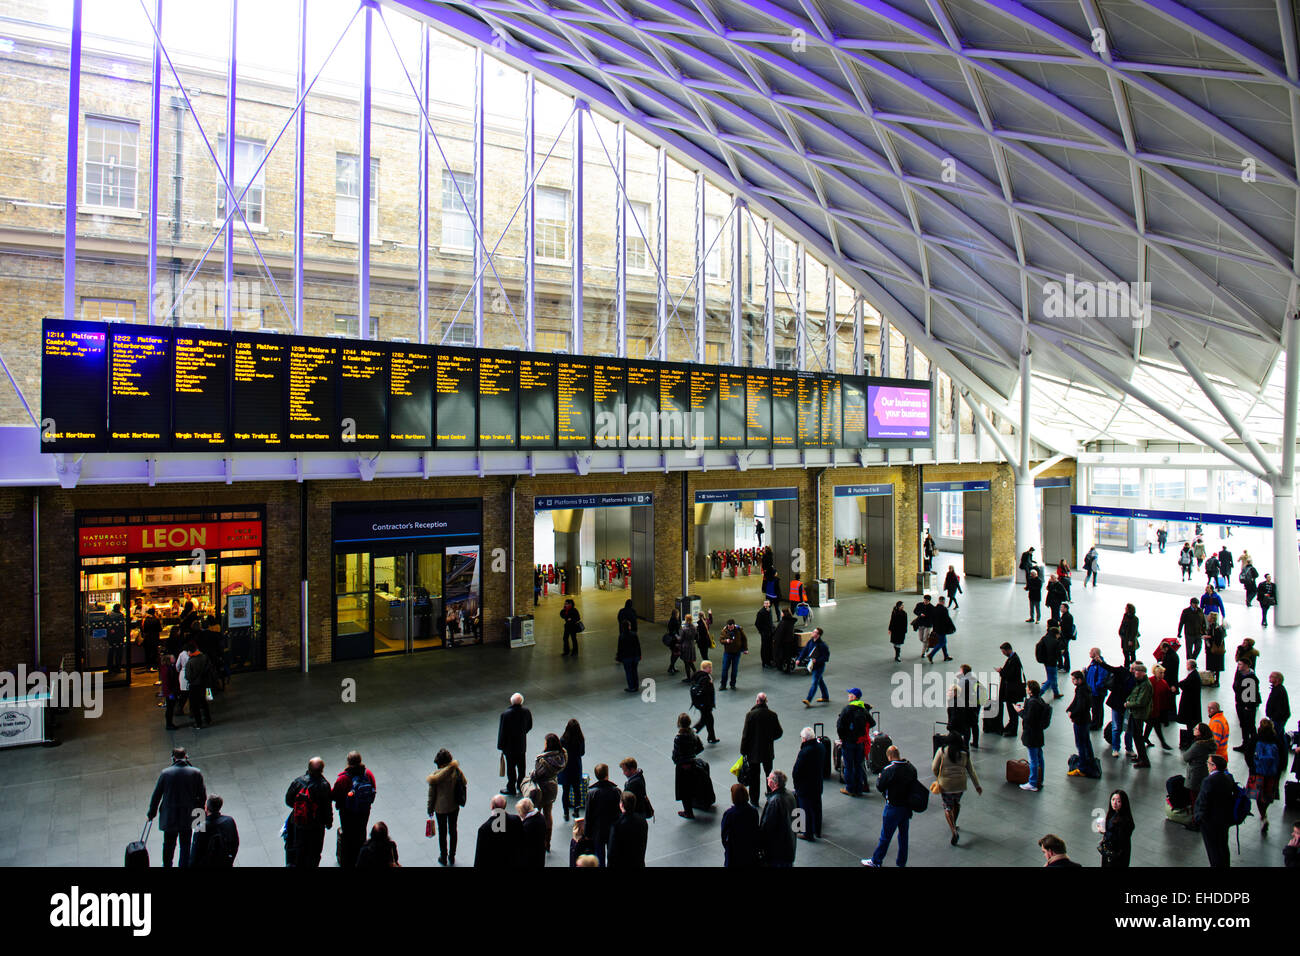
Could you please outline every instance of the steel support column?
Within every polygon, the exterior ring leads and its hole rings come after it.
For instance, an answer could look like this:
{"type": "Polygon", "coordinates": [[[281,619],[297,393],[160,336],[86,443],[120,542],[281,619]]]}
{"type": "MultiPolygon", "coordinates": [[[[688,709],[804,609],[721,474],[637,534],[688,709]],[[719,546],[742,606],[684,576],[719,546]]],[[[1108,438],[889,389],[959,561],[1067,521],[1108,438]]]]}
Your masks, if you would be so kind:
{"type": "MultiPolygon", "coordinates": [[[[1031,372],[1030,349],[1022,347],[1020,357],[1020,395],[1021,399],[1018,460],[1011,462],[1015,471],[1015,495],[1014,510],[1016,559],[1031,546],[1036,547],[1041,557],[1041,544],[1038,540],[1037,502],[1033,478],[1029,466],[1031,449],[1030,438],[1031,412],[1031,372]]],[[[996,442],[1001,438],[991,427],[985,427],[996,442]]]]}
{"type": "MultiPolygon", "coordinates": [[[[417,163],[417,234],[418,256],[417,264],[418,342],[424,344],[428,342],[429,296],[429,216],[430,212],[429,191],[430,151],[429,141],[430,133],[427,124],[421,123],[417,163]]],[[[419,94],[422,115],[428,115],[431,66],[431,52],[430,31],[428,25],[421,23],[419,94]]]]}
{"type": "Polygon", "coordinates": [[[669,296],[667,277],[668,233],[668,152],[662,145],[657,151],[656,164],[655,244],[655,253],[657,277],[656,294],[656,348],[654,356],[664,361],[668,359],[668,318],[669,296]]]}
{"type": "Polygon", "coordinates": [[[703,363],[705,359],[706,329],[706,302],[707,280],[706,276],[707,242],[705,215],[705,180],[702,172],[697,171],[695,175],[694,201],[695,205],[694,230],[695,234],[694,257],[695,296],[694,301],[694,349],[696,362],[703,363]]]}
{"type": "Polygon", "coordinates": [[[615,151],[615,171],[618,193],[618,199],[615,210],[615,291],[616,357],[625,358],[627,353],[627,227],[629,199],[626,193],[627,175],[627,136],[626,125],[621,122],[617,125],[615,151]]]}
{"type": "Polygon", "coordinates": [[[230,27],[226,97],[226,153],[225,160],[226,216],[224,229],[223,290],[223,308],[225,328],[230,331],[233,327],[232,300],[234,266],[234,233],[239,197],[235,192],[236,174],[235,170],[237,75],[237,44],[238,0],[230,0],[230,27]]]}
{"type": "Polygon", "coordinates": [[[880,376],[889,377],[891,373],[890,350],[890,323],[882,314],[879,328],[880,350],[880,376]]]}
{"type": "Polygon", "coordinates": [[[830,374],[836,372],[836,359],[839,319],[837,306],[835,273],[828,263],[827,270],[825,321],[825,335],[826,351],[823,370],[830,374]]]}
{"type": "Polygon", "coordinates": [[[83,0],[73,0],[69,56],[69,89],[68,100],[65,184],[65,217],[63,315],[65,319],[75,319],[76,247],[79,166],[78,156],[80,117],[79,97],[80,93],[83,0]]]}
{"type": "Polygon", "coordinates": [[[573,120],[572,179],[573,207],[572,250],[572,310],[573,314],[572,353],[584,354],[583,338],[584,244],[585,239],[584,220],[584,177],[585,129],[588,106],[584,101],[576,100],[573,120]]]}
{"type": "MultiPolygon", "coordinates": [[[[796,308],[796,367],[801,370],[808,367],[808,344],[807,275],[806,253],[803,241],[796,242],[795,255],[796,308]]],[[[774,255],[775,249],[774,245],[772,249],[774,255]]]]}
{"type": "Polygon", "coordinates": [[[861,296],[856,296],[853,308],[853,335],[854,373],[858,375],[865,375],[865,340],[864,317],[864,304],[861,296]]]}
{"type": "Polygon", "coordinates": [[[151,67],[150,159],[149,168],[149,213],[147,247],[147,288],[148,315],[147,320],[151,325],[159,316],[155,315],[157,305],[162,302],[157,287],[157,268],[159,148],[161,101],[161,71],[162,53],[160,36],[162,27],[162,0],[154,0],[154,18],[158,32],[154,37],[151,67]]]}
{"type": "Polygon", "coordinates": [[[1295,466],[1297,431],[1297,414],[1300,407],[1300,313],[1292,313],[1284,320],[1283,337],[1286,353],[1284,413],[1280,467],[1271,481],[1273,494],[1273,573],[1278,595],[1274,623],[1280,626],[1300,625],[1300,567],[1297,563],[1297,537],[1295,493],[1295,466]]]}
{"type": "Polygon", "coordinates": [[[371,232],[369,212],[372,175],[370,167],[371,149],[373,26],[374,9],[370,3],[366,3],[364,11],[363,52],[363,73],[360,120],[361,147],[359,165],[359,259],[358,308],[360,337],[364,340],[371,338],[370,323],[370,246],[371,232]]]}
{"type": "Polygon", "coordinates": [[[744,259],[744,225],[747,213],[747,206],[744,200],[734,194],[732,198],[733,214],[730,320],[731,336],[731,365],[738,367],[742,365],[744,279],[743,265],[744,259]]]}
{"type": "Polygon", "coordinates": [[[475,347],[483,347],[484,295],[484,275],[487,260],[486,233],[484,226],[484,208],[485,111],[486,62],[483,49],[475,48],[475,81],[473,115],[473,181],[474,189],[472,209],[467,210],[473,219],[475,236],[473,262],[474,273],[473,296],[473,338],[475,347]]]}
{"type": "Polygon", "coordinates": [[[765,264],[764,333],[764,357],[763,366],[770,369],[775,367],[775,320],[774,316],[775,302],[774,290],[775,278],[775,259],[774,255],[775,229],[774,222],[769,218],[765,224],[764,250],[765,264]]]}
{"type": "Polygon", "coordinates": [[[536,285],[535,198],[534,180],[536,164],[535,138],[536,86],[534,73],[528,72],[525,78],[524,127],[524,180],[526,190],[523,209],[524,223],[524,280],[525,350],[534,350],[536,342],[536,328],[535,297],[536,285]]]}
{"type": "Polygon", "coordinates": [[[295,119],[294,228],[293,253],[294,261],[293,296],[294,304],[293,327],[297,335],[305,331],[305,311],[304,242],[305,230],[306,106],[305,99],[307,86],[306,73],[307,49],[307,0],[298,0],[298,26],[295,101],[298,105],[295,119]]]}

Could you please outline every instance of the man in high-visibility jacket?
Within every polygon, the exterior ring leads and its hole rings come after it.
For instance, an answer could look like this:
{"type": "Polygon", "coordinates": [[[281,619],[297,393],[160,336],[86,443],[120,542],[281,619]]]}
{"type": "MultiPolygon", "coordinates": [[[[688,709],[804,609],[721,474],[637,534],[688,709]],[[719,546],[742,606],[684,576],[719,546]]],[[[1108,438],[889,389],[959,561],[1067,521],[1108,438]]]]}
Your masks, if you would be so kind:
{"type": "Polygon", "coordinates": [[[1230,730],[1228,722],[1218,703],[1212,701],[1207,708],[1209,716],[1208,723],[1214,738],[1218,755],[1227,759],[1228,754],[1228,747],[1230,730]]]}
{"type": "Polygon", "coordinates": [[[799,579],[799,573],[793,574],[789,586],[788,599],[792,606],[806,601],[804,589],[802,584],[799,579]]]}

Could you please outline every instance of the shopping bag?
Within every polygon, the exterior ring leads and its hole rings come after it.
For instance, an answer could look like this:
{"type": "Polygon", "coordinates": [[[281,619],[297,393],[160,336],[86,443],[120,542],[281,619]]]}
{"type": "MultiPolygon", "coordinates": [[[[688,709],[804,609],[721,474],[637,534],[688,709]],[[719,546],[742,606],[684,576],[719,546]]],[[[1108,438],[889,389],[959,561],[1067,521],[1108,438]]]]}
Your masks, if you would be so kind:
{"type": "Polygon", "coordinates": [[[425,835],[427,839],[436,836],[436,822],[435,817],[430,816],[426,822],[426,828],[425,835]]]}
{"type": "Polygon", "coordinates": [[[739,778],[744,764],[744,757],[740,756],[731,767],[729,772],[733,775],[739,778]]]}

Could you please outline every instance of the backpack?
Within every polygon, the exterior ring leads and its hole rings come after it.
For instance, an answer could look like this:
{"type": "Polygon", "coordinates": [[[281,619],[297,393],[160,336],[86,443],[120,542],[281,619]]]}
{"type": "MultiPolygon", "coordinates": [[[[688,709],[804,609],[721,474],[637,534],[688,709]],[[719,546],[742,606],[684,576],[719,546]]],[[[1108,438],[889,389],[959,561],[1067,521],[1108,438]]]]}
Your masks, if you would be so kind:
{"type": "Polygon", "coordinates": [[[931,791],[917,780],[913,780],[908,796],[908,807],[914,813],[924,813],[928,808],[931,791]]]}
{"type": "Polygon", "coordinates": [[[351,788],[345,800],[345,807],[349,813],[360,813],[368,811],[374,802],[376,794],[375,787],[366,772],[351,776],[351,788]]]}
{"type": "Polygon", "coordinates": [[[691,682],[689,690],[691,706],[701,710],[701,705],[704,701],[706,697],[702,680],[697,679],[691,682]]]}
{"type": "Polygon", "coordinates": [[[1238,826],[1251,816],[1251,800],[1246,791],[1239,785],[1235,783],[1232,795],[1230,826],[1238,826]]]}
{"type": "Polygon", "coordinates": [[[1277,745],[1265,743],[1256,747],[1254,773],[1264,777],[1273,776],[1279,774],[1279,757],[1277,745]]]}
{"type": "Polygon", "coordinates": [[[1090,667],[1085,679],[1094,696],[1102,696],[1110,687],[1112,673],[1100,666],[1090,667]]]}
{"type": "Polygon", "coordinates": [[[462,807],[466,806],[467,800],[467,781],[464,775],[458,771],[454,785],[454,798],[457,806],[462,807]]]}
{"type": "Polygon", "coordinates": [[[853,741],[860,740],[867,728],[867,715],[865,707],[849,706],[843,724],[843,729],[836,728],[842,739],[853,741]]]}
{"type": "Polygon", "coordinates": [[[315,824],[319,813],[317,805],[312,796],[310,782],[305,778],[299,778],[299,789],[295,795],[291,815],[291,820],[295,826],[310,826],[315,824]]]}
{"type": "Polygon", "coordinates": [[[201,868],[218,868],[230,865],[229,851],[222,835],[219,830],[214,830],[209,833],[202,856],[196,861],[191,864],[201,868]]]}

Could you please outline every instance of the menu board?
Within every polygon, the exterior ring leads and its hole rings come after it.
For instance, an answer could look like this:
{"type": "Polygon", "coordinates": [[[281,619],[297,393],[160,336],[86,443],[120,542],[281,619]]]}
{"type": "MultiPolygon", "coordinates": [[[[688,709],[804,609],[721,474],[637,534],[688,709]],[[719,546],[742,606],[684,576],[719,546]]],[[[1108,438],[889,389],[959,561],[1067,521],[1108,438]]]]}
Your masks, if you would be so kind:
{"type": "Polygon", "coordinates": [[[555,448],[557,436],[556,411],[556,360],[549,358],[526,357],[519,360],[519,406],[520,434],[519,443],[521,448],[555,448]]]}
{"type": "Polygon", "coordinates": [[[593,441],[592,402],[592,367],[589,362],[570,359],[561,359],[557,361],[556,378],[556,395],[558,444],[562,448],[591,448],[593,441]]]}
{"type": "Polygon", "coordinates": [[[115,328],[109,338],[109,400],[108,413],[110,450],[163,451],[170,447],[171,427],[171,329],[166,327],[132,326],[115,328]]]}
{"type": "Polygon", "coordinates": [[[798,415],[798,444],[800,448],[818,447],[821,443],[821,436],[819,416],[820,394],[817,376],[812,372],[796,372],[797,382],[796,392],[798,415]]]}
{"type": "Polygon", "coordinates": [[[664,366],[659,369],[659,401],[660,447],[703,447],[695,445],[697,438],[690,413],[690,385],[688,371],[685,366],[664,366]]]}
{"type": "Polygon", "coordinates": [[[840,381],[832,376],[822,375],[819,380],[820,394],[821,428],[821,447],[836,447],[841,444],[842,430],[840,414],[841,392],[840,381]]]}
{"type": "Polygon", "coordinates": [[[863,448],[866,444],[866,393],[860,379],[843,379],[841,404],[842,408],[842,442],[845,448],[863,448]]]}
{"type": "Polygon", "coordinates": [[[48,452],[101,452],[107,449],[108,410],[107,405],[107,330],[103,324],[56,320],[44,320],[42,328],[41,449],[48,452]]]}
{"type": "Polygon", "coordinates": [[[690,370],[690,405],[692,433],[698,448],[718,447],[718,374],[716,370],[695,367],[690,370]]]}
{"type": "Polygon", "coordinates": [[[435,398],[437,448],[475,448],[477,428],[476,419],[477,362],[475,353],[458,350],[439,350],[436,359],[435,398]]]}
{"type": "Polygon", "coordinates": [[[628,447],[659,448],[659,416],[660,398],[658,388],[658,366],[641,362],[630,362],[627,368],[628,447]]]}
{"type": "Polygon", "coordinates": [[[797,448],[797,379],[792,375],[773,373],[771,385],[772,432],[772,448],[797,448]]]}
{"type": "Polygon", "coordinates": [[[393,449],[430,449],[433,444],[433,386],[435,355],[432,349],[397,344],[389,354],[388,416],[389,447],[393,449]]]}
{"type": "Polygon", "coordinates": [[[339,361],[337,419],[340,423],[342,448],[381,449],[387,447],[388,434],[389,356],[383,347],[366,343],[350,343],[342,346],[339,361]]]}
{"type": "Polygon", "coordinates": [[[484,354],[479,357],[478,412],[479,446],[485,448],[517,448],[518,360],[507,354],[484,354]]]}
{"type": "Polygon", "coordinates": [[[272,335],[233,333],[233,366],[231,396],[231,421],[232,447],[244,450],[262,450],[283,448],[286,442],[288,405],[285,399],[289,345],[286,340],[278,340],[272,335]]]}
{"type": "Polygon", "coordinates": [[[744,448],[746,433],[746,408],[745,373],[723,370],[718,373],[718,446],[724,448],[744,448]]]}
{"type": "Polygon", "coordinates": [[[760,371],[746,372],[746,443],[747,447],[762,448],[771,447],[772,437],[771,381],[768,373],[760,371]]]}
{"type": "Polygon", "coordinates": [[[616,360],[595,360],[592,369],[592,400],[596,432],[595,441],[597,447],[612,448],[624,447],[627,424],[627,407],[625,401],[626,367],[616,360]]]}
{"type": "Polygon", "coordinates": [[[231,353],[231,341],[228,333],[177,329],[174,337],[172,383],[172,449],[179,452],[224,448],[229,436],[231,353]]]}
{"type": "Polygon", "coordinates": [[[334,419],[337,411],[338,344],[332,339],[292,339],[289,344],[288,373],[288,442],[296,448],[323,449],[335,447],[340,428],[334,419]]]}

